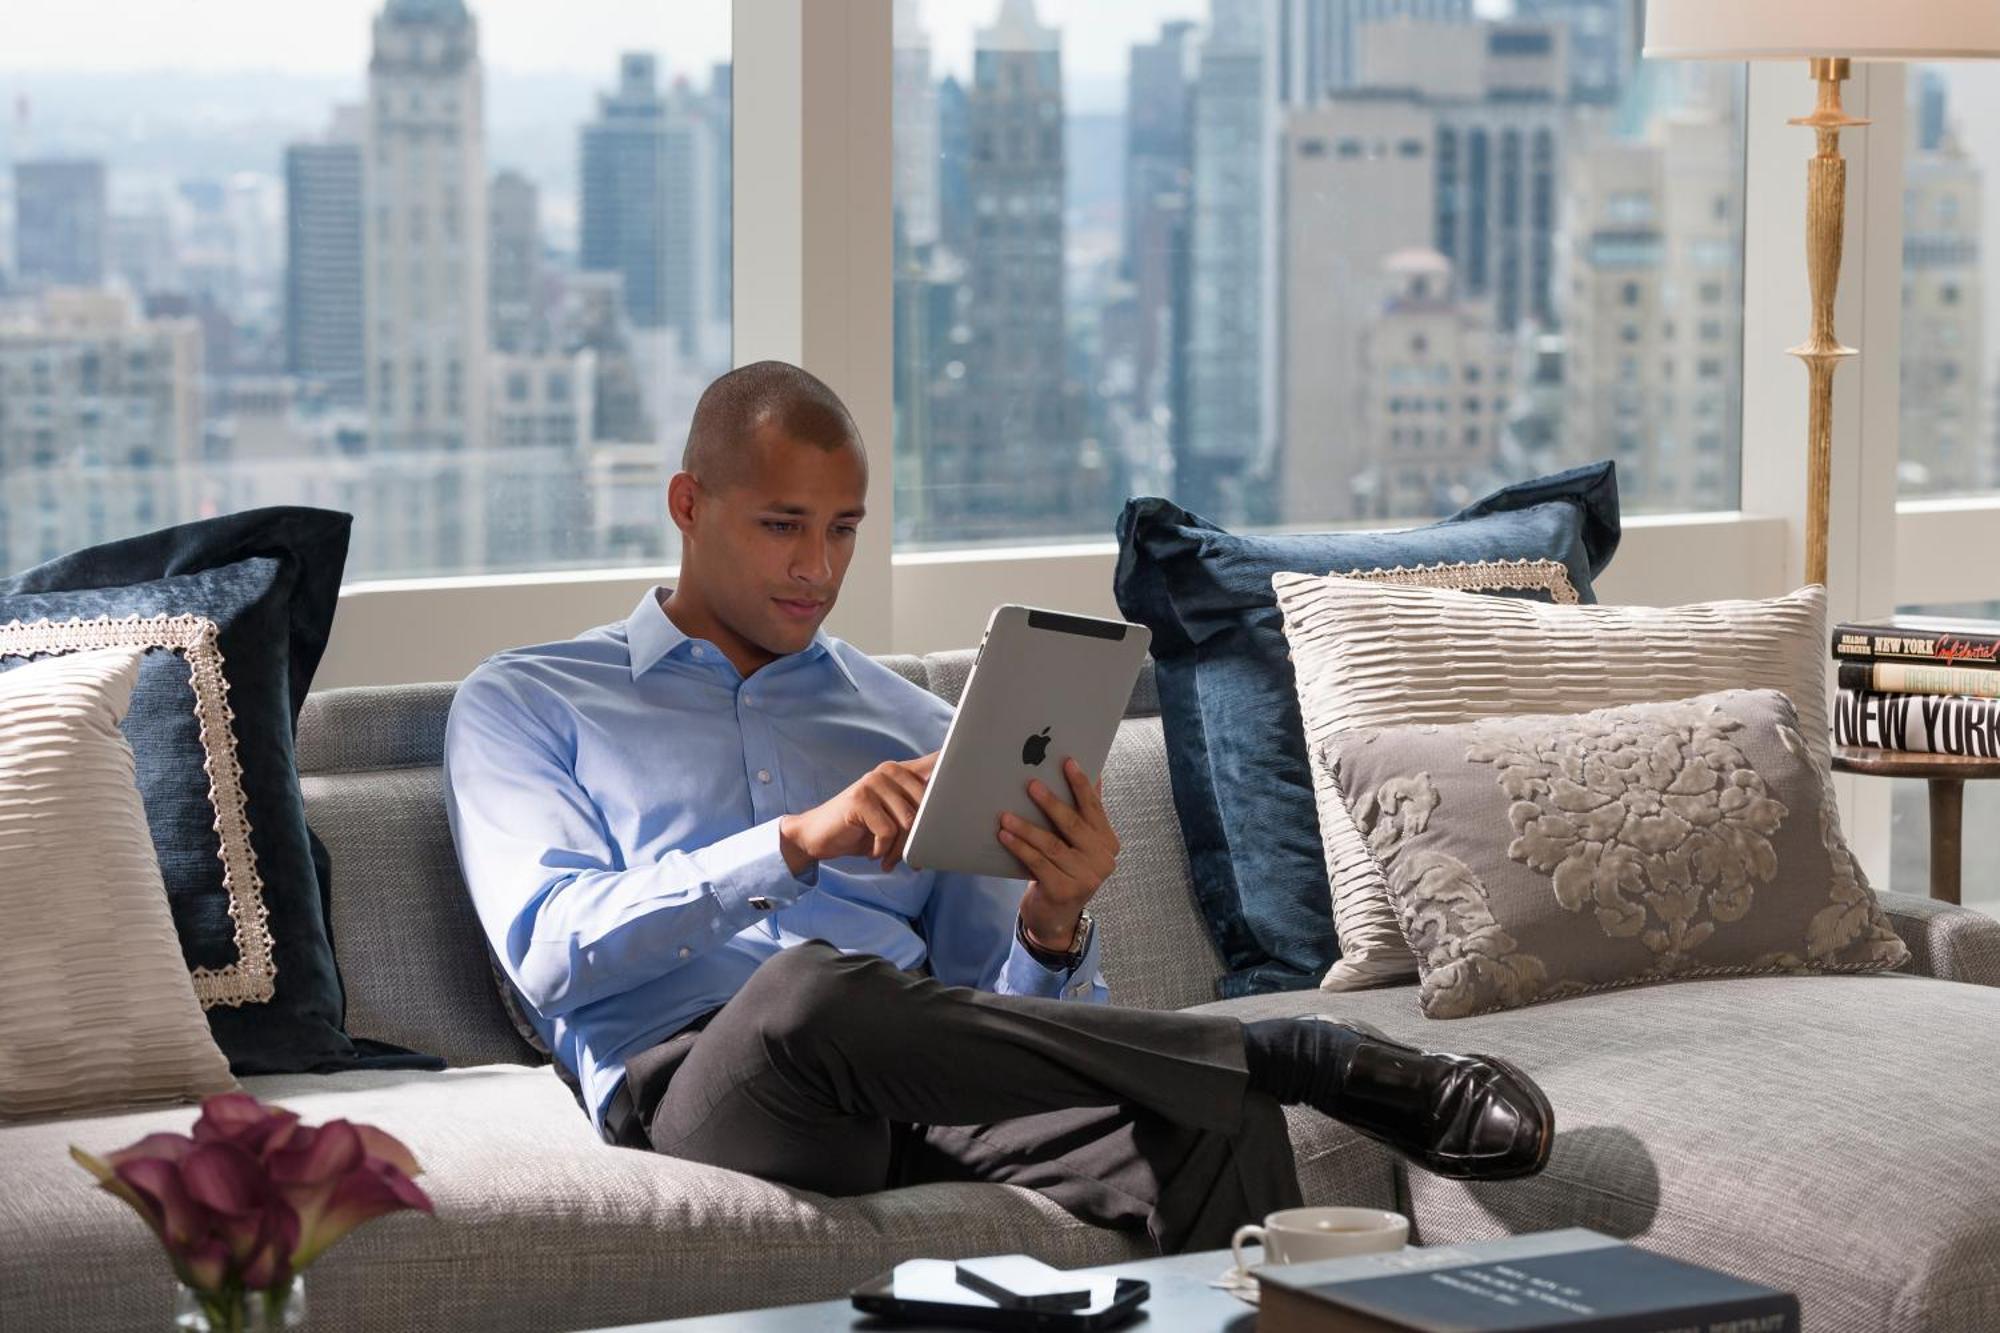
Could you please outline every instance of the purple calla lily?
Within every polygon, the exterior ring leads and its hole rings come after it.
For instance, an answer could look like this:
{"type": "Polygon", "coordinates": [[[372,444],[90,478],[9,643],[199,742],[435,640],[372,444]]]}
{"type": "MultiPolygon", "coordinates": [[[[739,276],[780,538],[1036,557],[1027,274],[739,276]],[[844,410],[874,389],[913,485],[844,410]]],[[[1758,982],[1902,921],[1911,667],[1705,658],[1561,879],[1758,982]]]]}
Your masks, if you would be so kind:
{"type": "Polygon", "coordinates": [[[288,1291],[296,1275],[356,1225],[403,1208],[433,1212],[431,1199],[411,1179],[421,1171],[405,1144],[377,1128],[336,1119],[316,1128],[301,1124],[296,1114],[239,1092],[208,1098],[189,1136],[159,1132],[101,1158],[73,1146],[70,1155],[96,1177],[101,1187],[130,1206],[158,1236],[179,1279],[207,1300],[240,1305],[248,1293],[288,1291]]]}

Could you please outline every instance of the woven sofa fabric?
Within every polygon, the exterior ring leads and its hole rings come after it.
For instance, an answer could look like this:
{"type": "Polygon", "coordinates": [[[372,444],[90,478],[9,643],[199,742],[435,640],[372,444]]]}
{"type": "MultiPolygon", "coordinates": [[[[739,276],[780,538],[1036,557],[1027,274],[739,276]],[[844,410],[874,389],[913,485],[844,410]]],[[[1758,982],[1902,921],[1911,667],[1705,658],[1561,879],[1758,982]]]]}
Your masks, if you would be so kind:
{"type": "Polygon", "coordinates": [[[2000,1114],[2000,1081],[1990,1074],[2000,1020],[2000,990],[1887,974],[1878,976],[1760,977],[1601,993],[1563,1003],[1441,1023],[1421,1017],[1409,988],[1246,998],[1203,1008],[1245,1019],[1317,1012],[1363,1020],[1402,1040],[1505,1055],[1538,1081],[1552,1101],[1558,1128],[1551,1162],[1540,1176],[1503,1184],[1469,1185],[1399,1168],[1418,1240],[1431,1245],[1580,1225],[1800,1294],[1805,1328],[1820,1333],[1963,1333],[2000,1328],[2000,1155],[1985,1149],[2000,1114]]]}
{"type": "Polygon", "coordinates": [[[178,934],[215,1037],[238,1073],[338,1068],[358,1058],[342,1026],[343,997],[329,933],[331,871],[307,824],[294,765],[294,726],[330,629],[349,536],[349,515],[305,508],[275,508],[199,521],[73,553],[0,581],[0,669],[15,668],[35,656],[124,643],[146,649],[124,730],[135,752],[138,781],[178,934]]]}
{"type": "Polygon", "coordinates": [[[1291,666],[1270,580],[1279,572],[1424,571],[1451,581],[1461,565],[1513,566],[1453,584],[1507,595],[1593,601],[1592,582],[1610,560],[1619,537],[1615,471],[1608,461],[1503,489],[1439,523],[1407,531],[1274,535],[1234,535],[1162,499],[1129,501],[1121,515],[1114,591],[1123,615],[1152,629],[1156,688],[1172,758],[1174,798],[1205,920],[1228,966],[1223,994],[1316,986],[1339,955],[1291,666]]]}
{"type": "Polygon", "coordinates": [[[1878,891],[1878,901],[1910,952],[1910,960],[1904,969],[1918,976],[2000,988],[2000,921],[1986,914],[1916,895],[1878,891]]]}
{"type": "Polygon", "coordinates": [[[226,1061],[208,1029],[176,935],[136,780],[131,747],[118,728],[138,678],[141,651],[120,649],[52,657],[0,675],[0,941],[0,1120],[133,1103],[197,1097],[234,1087],[226,1061]]]}
{"type": "MultiPolygon", "coordinates": [[[[593,1327],[830,1298],[910,1257],[1028,1251],[1057,1266],[1076,1267],[1141,1256],[1145,1237],[1088,1226],[1031,1190],[979,1184],[940,1184],[839,1200],[793,1191],[748,1176],[599,1142],[566,1089],[547,1070],[498,1065],[436,1073],[351,1072],[329,1079],[296,1076],[246,1079],[246,1091],[294,1110],[310,1125],[341,1117],[378,1126],[402,1140],[418,1160],[437,1214],[400,1213],[359,1228],[315,1263],[308,1278],[313,1333],[419,1328],[443,1333],[593,1327]]],[[[93,1151],[123,1146],[150,1132],[187,1131],[193,1109],[42,1122],[6,1130],[8,1188],[0,1193],[0,1287],[7,1325],[88,1332],[169,1327],[174,1284],[157,1241],[123,1204],[101,1192],[66,1155],[71,1142],[93,1151]]]]}
{"type": "MultiPolygon", "coordinates": [[[[1774,599],[1724,601],[1669,608],[1549,605],[1499,598],[1471,598],[1427,588],[1377,585],[1346,578],[1282,574],[1273,579],[1294,659],[1305,746],[1312,753],[1343,729],[1422,723],[1446,725],[1487,717],[1569,713],[1625,704],[1659,702],[1724,688],[1777,689],[1791,698],[1816,769],[1830,769],[1825,684],[1825,591],[1814,586],[1774,599]]],[[[1315,786],[1325,871],[1344,954],[1320,983],[1330,990],[1403,982],[1416,976],[1416,964],[1389,903],[1386,884],[1335,787],[1320,770],[1315,786]]]]}

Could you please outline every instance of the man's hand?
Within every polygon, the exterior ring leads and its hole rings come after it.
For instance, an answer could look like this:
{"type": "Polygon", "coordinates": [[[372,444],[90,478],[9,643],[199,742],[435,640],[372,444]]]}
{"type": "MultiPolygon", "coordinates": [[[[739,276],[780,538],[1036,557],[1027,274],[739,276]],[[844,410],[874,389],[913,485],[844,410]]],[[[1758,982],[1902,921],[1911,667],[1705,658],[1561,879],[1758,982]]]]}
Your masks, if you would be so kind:
{"type": "Polygon", "coordinates": [[[867,855],[877,860],[885,873],[897,864],[938,755],[934,752],[910,761],[884,761],[830,800],[800,814],[783,816],[779,822],[780,846],[789,869],[796,876],[820,860],[867,855]]]}
{"type": "Polygon", "coordinates": [[[1028,793],[1053,826],[1052,833],[1006,812],[1001,816],[998,839],[1033,876],[1021,902],[1020,917],[1029,938],[1037,947],[1056,953],[1071,950],[1080,917],[1090,898],[1113,872],[1120,845],[1104,809],[1100,793],[1073,759],[1064,759],[1063,770],[1076,803],[1072,809],[1036,778],[1028,783],[1028,793]]]}

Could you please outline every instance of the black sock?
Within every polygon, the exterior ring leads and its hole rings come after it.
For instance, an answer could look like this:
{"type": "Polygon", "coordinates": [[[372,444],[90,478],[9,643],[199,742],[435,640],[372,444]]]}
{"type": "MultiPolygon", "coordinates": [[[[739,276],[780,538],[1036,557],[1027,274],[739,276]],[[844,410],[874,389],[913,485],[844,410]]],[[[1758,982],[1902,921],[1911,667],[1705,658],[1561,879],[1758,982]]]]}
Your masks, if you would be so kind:
{"type": "Polygon", "coordinates": [[[1361,1039],[1358,1033],[1340,1024],[1297,1018],[1249,1021],[1242,1024],[1249,1086],[1283,1104],[1306,1104],[1332,1116],[1337,1111],[1349,1057],[1361,1039]]]}

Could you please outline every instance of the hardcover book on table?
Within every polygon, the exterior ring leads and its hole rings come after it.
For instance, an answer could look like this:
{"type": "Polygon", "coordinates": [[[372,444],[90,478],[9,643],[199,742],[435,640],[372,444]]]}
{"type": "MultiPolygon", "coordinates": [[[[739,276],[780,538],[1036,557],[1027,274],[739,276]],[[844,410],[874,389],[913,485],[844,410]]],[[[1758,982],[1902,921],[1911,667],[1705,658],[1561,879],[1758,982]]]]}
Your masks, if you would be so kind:
{"type": "Polygon", "coordinates": [[[2000,669],[2000,621],[1913,616],[1904,616],[1880,621],[1841,623],[1832,632],[1832,654],[1837,660],[1865,662],[1912,662],[1943,666],[2000,669]]]}
{"type": "Polygon", "coordinates": [[[1567,1229],[1480,1242],[1260,1268],[1259,1333],[1515,1333],[1541,1329],[1583,1333],[1796,1333],[1800,1325],[1797,1297],[1698,1265],[1674,1260],[1585,1229],[1567,1229]]]}

